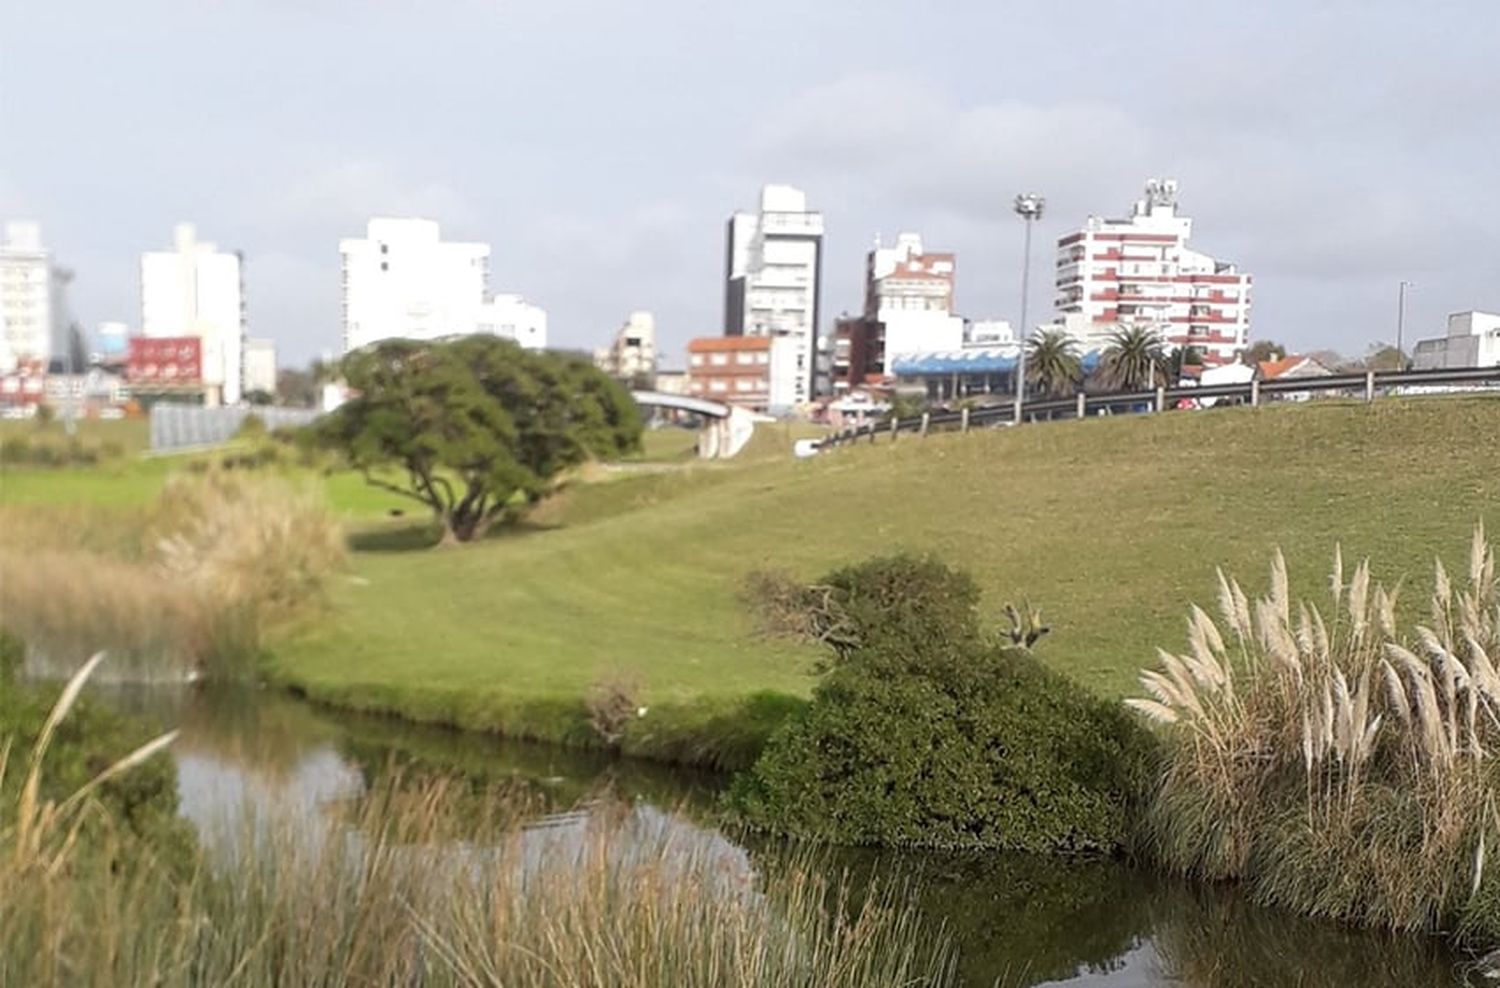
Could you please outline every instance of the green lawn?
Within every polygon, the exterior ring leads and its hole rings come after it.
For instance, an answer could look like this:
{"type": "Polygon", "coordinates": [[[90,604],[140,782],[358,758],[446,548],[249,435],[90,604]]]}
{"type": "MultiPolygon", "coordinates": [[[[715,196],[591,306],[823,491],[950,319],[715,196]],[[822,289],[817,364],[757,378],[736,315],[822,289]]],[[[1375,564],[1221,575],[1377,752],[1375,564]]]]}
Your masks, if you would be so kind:
{"type": "Polygon", "coordinates": [[[593,679],[620,670],[639,677],[652,708],[633,736],[647,752],[688,720],[723,715],[758,691],[805,695],[811,651],[758,638],[737,590],[752,569],[777,566],[810,578],[839,563],[898,549],[934,552],[975,572],[992,611],[1024,596],[1040,606],[1054,630],[1040,654],[1080,681],[1106,694],[1126,694],[1157,645],[1178,646],[1188,603],[1214,599],[1214,566],[1223,565],[1258,590],[1273,546],[1283,546],[1301,591],[1322,587],[1335,541],[1349,558],[1371,554],[1380,579],[1408,578],[1414,603],[1436,552],[1458,559],[1477,520],[1500,532],[1500,399],[1431,399],[1374,404],[1317,404],[1086,421],[854,447],[811,460],[765,459],[747,465],[632,477],[578,490],[545,528],[458,550],[360,553],[330,613],[277,649],[274,674],[322,699],[466,725],[554,737],[558,711],[572,711],[593,679]]]}
{"type": "MultiPolygon", "coordinates": [[[[1031,599],[1054,628],[1039,654],[1078,680],[1108,695],[1127,694],[1157,646],[1178,647],[1187,605],[1213,601],[1218,564],[1260,589],[1272,547],[1283,546],[1302,592],[1319,593],[1335,541],[1349,558],[1370,554],[1380,579],[1408,579],[1407,606],[1417,607],[1435,552],[1458,561],[1476,520],[1500,533],[1500,399],[1446,398],[1359,404],[1331,403],[1103,419],[859,445],[800,462],[787,453],[804,428],[768,427],[734,463],[641,463],[591,471],[537,511],[526,527],[459,550],[424,550],[409,530],[422,509],[346,474],[318,477],[356,536],[351,575],[338,586],[329,609],[281,642],[268,664],[273,676],[322,700],[431,720],[553,739],[586,741],[580,699],[599,676],[627,675],[640,680],[648,712],[628,734],[627,750],[692,760],[742,761],[794,698],[807,695],[813,651],[759,636],[738,591],[749,571],[774,566],[811,579],[835,565],[885,551],[932,551],[975,572],[997,617],[1005,600],[1031,599]]],[[[0,477],[0,504],[141,504],[153,496],[180,459],[124,459],[96,469],[6,470],[0,477]]],[[[674,458],[665,438],[652,439],[649,458],[674,458]]]]}

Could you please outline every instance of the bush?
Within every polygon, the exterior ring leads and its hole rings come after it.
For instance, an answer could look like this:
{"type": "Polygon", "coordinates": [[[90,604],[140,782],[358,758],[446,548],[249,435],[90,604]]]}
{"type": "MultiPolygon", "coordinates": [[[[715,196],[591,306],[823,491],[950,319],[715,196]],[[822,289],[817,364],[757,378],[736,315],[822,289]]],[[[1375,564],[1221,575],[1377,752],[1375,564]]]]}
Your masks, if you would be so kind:
{"type": "Polygon", "coordinates": [[[590,686],[584,699],[590,726],[599,739],[612,748],[619,745],[629,723],[637,717],[640,706],[639,702],[640,686],[636,677],[626,673],[600,675],[590,686]]]}
{"type": "Polygon", "coordinates": [[[895,555],[836,570],[818,584],[799,586],[789,574],[762,570],[748,576],[744,595],[759,612],[763,627],[769,632],[815,641],[830,647],[838,660],[860,649],[906,650],[914,654],[948,645],[977,643],[981,637],[977,609],[979,590],[970,576],[929,558],[895,555]]]}
{"type": "Polygon", "coordinates": [[[729,801],[753,827],[797,837],[860,845],[1040,851],[1111,851],[1128,843],[1137,796],[1152,767],[1153,741],[1121,707],[1099,700],[1044,667],[1023,650],[996,646],[980,635],[975,584],[968,576],[927,558],[891,557],[840,570],[823,582],[852,643],[816,689],[811,706],[775,734],[757,763],[732,786],[729,801]]]}

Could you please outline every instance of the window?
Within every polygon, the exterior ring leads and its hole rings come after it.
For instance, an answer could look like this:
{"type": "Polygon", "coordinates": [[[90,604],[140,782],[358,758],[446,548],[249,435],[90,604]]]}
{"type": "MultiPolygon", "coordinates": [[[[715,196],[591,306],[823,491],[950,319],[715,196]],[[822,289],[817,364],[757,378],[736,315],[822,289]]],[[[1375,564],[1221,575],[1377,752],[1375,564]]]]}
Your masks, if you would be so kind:
{"type": "MultiPolygon", "coordinates": [[[[769,360],[769,353],[761,352],[756,355],[756,363],[762,365],[768,364],[769,360]]],[[[843,342],[847,345],[847,340],[843,342]]]]}
{"type": "Polygon", "coordinates": [[[380,251],[382,255],[388,254],[388,245],[383,243],[380,246],[380,251]]]}
{"type": "Polygon", "coordinates": [[[728,386],[726,381],[722,379],[712,379],[709,383],[709,390],[713,392],[724,392],[728,390],[728,386]]]}
{"type": "Polygon", "coordinates": [[[741,352],[736,355],[736,363],[740,365],[752,365],[755,361],[755,354],[747,352],[741,352]]]}
{"type": "Polygon", "coordinates": [[[698,367],[703,365],[703,356],[700,354],[692,354],[690,357],[690,366],[698,367]]]}
{"type": "Polygon", "coordinates": [[[388,262],[382,261],[380,267],[383,272],[388,270],[388,262]]]}
{"type": "Polygon", "coordinates": [[[713,366],[724,366],[728,364],[728,355],[724,353],[714,353],[710,355],[710,364],[713,366]]]}

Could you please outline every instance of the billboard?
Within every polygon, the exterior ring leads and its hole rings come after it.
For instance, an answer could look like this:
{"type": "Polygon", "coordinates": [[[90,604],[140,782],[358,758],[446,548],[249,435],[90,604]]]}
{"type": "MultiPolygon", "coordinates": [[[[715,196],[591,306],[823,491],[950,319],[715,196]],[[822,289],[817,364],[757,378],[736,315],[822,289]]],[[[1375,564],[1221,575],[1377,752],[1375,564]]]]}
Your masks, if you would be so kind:
{"type": "Polygon", "coordinates": [[[202,353],[201,340],[196,337],[136,337],[129,340],[126,373],[127,382],[134,387],[189,387],[202,385],[202,353]]]}

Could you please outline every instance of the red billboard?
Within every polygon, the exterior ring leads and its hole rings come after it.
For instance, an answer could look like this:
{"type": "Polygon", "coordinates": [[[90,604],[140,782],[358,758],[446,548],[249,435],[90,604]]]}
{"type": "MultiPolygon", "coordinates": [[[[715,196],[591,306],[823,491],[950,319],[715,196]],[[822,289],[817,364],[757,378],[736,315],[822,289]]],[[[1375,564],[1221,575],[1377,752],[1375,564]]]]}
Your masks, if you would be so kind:
{"type": "Polygon", "coordinates": [[[196,337],[134,337],[129,340],[126,368],[126,381],[133,386],[190,386],[202,383],[202,363],[201,340],[196,337]]]}

